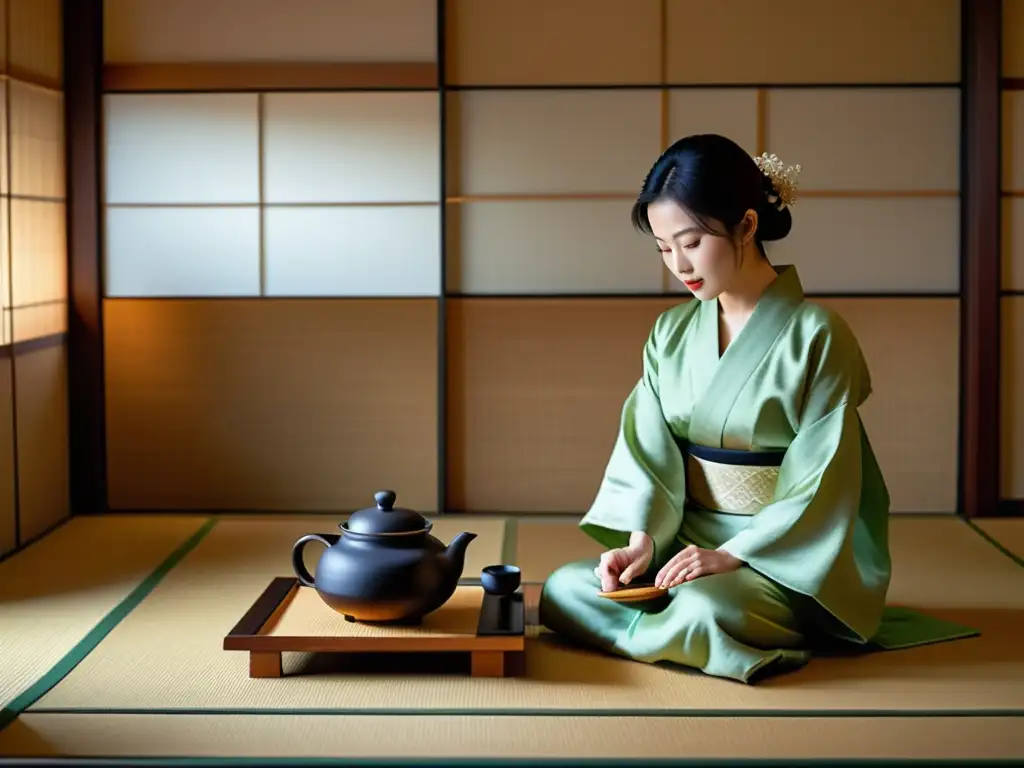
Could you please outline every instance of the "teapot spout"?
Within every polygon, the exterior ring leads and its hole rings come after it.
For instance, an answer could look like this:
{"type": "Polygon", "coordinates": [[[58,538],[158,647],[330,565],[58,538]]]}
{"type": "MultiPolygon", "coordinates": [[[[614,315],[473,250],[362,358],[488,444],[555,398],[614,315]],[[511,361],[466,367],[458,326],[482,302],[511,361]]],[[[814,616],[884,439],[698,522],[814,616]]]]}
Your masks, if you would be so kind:
{"type": "Polygon", "coordinates": [[[449,566],[453,568],[455,572],[460,573],[464,569],[466,551],[471,541],[477,538],[477,534],[469,532],[459,532],[451,541],[446,548],[444,556],[448,560],[449,566]]]}

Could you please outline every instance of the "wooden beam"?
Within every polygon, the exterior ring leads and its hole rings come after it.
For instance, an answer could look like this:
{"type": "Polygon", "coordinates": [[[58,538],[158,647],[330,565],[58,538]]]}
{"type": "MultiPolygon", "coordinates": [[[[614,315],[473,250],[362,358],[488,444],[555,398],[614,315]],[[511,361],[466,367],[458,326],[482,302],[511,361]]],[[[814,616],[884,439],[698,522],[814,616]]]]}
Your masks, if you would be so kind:
{"type": "Polygon", "coordinates": [[[435,89],[438,85],[438,66],[433,62],[205,62],[199,63],[111,64],[103,67],[103,89],[108,92],[183,92],[262,91],[349,89],[364,90],[435,89]]]}
{"type": "Polygon", "coordinates": [[[962,3],[962,169],[961,226],[962,230],[961,267],[962,312],[961,317],[961,369],[960,512],[970,518],[999,514],[1000,427],[999,420],[1000,386],[1000,131],[1001,107],[1000,76],[1001,0],[974,0],[962,3]]]}
{"type": "Polygon", "coordinates": [[[63,21],[66,159],[67,179],[68,291],[69,300],[68,343],[69,433],[71,502],[72,514],[104,512],[107,505],[106,480],[105,406],[103,367],[103,344],[100,218],[100,164],[103,34],[103,0],[63,0],[63,21]]]}

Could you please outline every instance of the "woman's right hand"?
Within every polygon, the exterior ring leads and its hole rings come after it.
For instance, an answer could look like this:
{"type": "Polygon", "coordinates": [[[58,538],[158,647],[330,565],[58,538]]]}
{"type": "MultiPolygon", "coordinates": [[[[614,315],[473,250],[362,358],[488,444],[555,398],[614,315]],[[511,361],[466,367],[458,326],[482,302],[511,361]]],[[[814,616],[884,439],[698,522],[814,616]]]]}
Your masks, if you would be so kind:
{"type": "Polygon", "coordinates": [[[602,591],[609,592],[629,584],[632,580],[646,571],[652,560],[654,549],[653,539],[645,533],[640,531],[632,533],[628,546],[607,551],[601,555],[600,564],[593,570],[600,580],[602,591]]]}

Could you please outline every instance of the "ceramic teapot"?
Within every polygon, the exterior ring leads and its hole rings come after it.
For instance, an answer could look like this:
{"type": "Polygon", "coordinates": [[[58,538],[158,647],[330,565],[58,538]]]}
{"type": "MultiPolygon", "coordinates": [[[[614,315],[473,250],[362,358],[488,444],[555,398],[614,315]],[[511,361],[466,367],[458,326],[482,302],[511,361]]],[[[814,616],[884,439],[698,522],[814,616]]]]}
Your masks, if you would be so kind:
{"type": "Polygon", "coordinates": [[[292,564],[296,576],[303,585],[315,589],[326,604],[351,622],[417,624],[425,616],[443,605],[453,595],[463,572],[467,547],[477,534],[466,532],[457,533],[447,547],[431,534],[432,523],[414,511],[395,507],[396,493],[385,490],[374,495],[378,506],[356,512],[338,526],[343,534],[307,534],[296,540],[292,550],[292,564]],[[304,547],[313,540],[326,546],[315,569],[315,578],[306,568],[303,558],[304,547]]]}

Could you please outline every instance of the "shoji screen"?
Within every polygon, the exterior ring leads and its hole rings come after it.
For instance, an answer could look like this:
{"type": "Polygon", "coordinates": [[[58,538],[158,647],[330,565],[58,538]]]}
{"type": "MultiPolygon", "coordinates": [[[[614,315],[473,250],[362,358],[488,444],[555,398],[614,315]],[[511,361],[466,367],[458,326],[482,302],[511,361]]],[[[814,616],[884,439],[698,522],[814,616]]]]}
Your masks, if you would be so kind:
{"type": "Polygon", "coordinates": [[[687,298],[668,278],[651,243],[631,230],[628,210],[650,164],[668,142],[694,131],[725,132],[754,154],[765,148],[806,169],[793,235],[771,251],[775,263],[796,263],[810,292],[848,318],[867,352],[877,390],[864,414],[899,511],[953,511],[956,505],[959,326],[959,3],[955,0],[841,3],[657,0],[589,0],[583,14],[573,0],[446,0],[441,20],[434,0],[107,0],[107,65],[121,85],[106,95],[106,368],[110,506],[117,508],[337,509],[364,505],[377,487],[395,487],[405,503],[430,511],[440,496],[453,511],[581,512],[591,500],[610,452],[623,399],[639,373],[641,345],[659,312],[687,298]],[[324,67],[386,62],[392,72],[437,63],[441,86],[348,90],[325,83],[324,67]],[[271,88],[302,70],[306,84],[271,88]]]}
{"type": "Polygon", "coordinates": [[[657,314],[681,298],[679,288],[668,280],[653,246],[629,227],[629,206],[659,149],[685,134],[708,131],[728,134],[753,153],[766,149],[805,168],[793,234],[770,253],[774,263],[796,263],[808,290],[841,313],[857,332],[872,368],[876,393],[863,412],[898,510],[951,512],[956,508],[959,323],[959,5],[955,0],[851,3],[755,2],[706,3],[683,0],[591,0],[584,15],[571,0],[450,0],[448,4],[447,243],[450,503],[469,510],[580,511],[590,503],[612,446],[622,401],[639,374],[641,346],[657,314]]]}
{"type": "Polygon", "coordinates": [[[106,58],[125,81],[182,72],[200,83],[223,75],[242,84],[233,92],[107,93],[105,101],[106,363],[110,506],[115,508],[338,509],[366,506],[378,488],[396,488],[400,502],[427,511],[437,506],[438,298],[440,291],[440,103],[438,89],[347,91],[315,85],[339,76],[332,66],[383,62],[374,72],[435,64],[435,0],[107,0],[106,58]],[[282,74],[294,81],[287,90],[253,89],[244,78],[278,79],[282,74]]]}
{"type": "Polygon", "coordinates": [[[1003,74],[1004,78],[1002,144],[1003,237],[1002,299],[1002,346],[1001,375],[1002,401],[1001,492],[1003,497],[1024,503],[1024,0],[1003,0],[1003,74]]]}
{"type": "Polygon", "coordinates": [[[68,470],[66,354],[65,344],[67,293],[61,14],[59,0],[8,0],[0,4],[5,45],[2,55],[5,76],[0,84],[0,304],[2,308],[0,376],[0,554],[43,534],[68,515],[68,470]]]}

